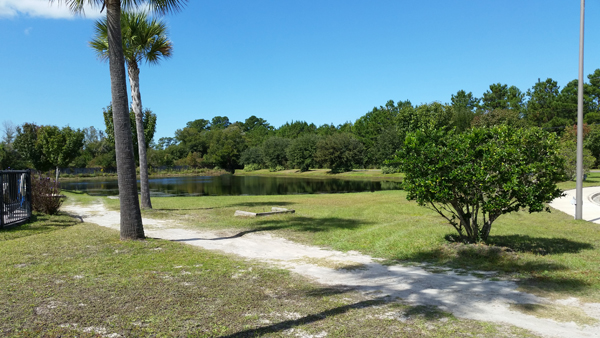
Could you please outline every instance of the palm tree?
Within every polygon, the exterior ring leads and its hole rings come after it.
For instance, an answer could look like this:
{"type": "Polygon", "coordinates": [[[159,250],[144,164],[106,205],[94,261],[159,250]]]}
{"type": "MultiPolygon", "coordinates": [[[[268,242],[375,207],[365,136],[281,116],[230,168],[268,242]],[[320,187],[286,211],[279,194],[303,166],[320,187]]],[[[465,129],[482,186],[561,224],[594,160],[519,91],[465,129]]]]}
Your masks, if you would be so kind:
{"type": "MultiPolygon", "coordinates": [[[[172,44],[166,37],[167,27],[164,23],[156,19],[149,20],[145,12],[126,12],[121,13],[121,25],[123,50],[128,70],[132,99],[132,108],[135,114],[140,170],[141,196],[141,208],[152,208],[149,189],[147,160],[144,130],[142,121],[143,117],[141,98],[139,87],[139,63],[145,61],[150,64],[158,64],[160,60],[171,56],[172,44]]],[[[91,48],[95,50],[100,59],[107,60],[109,56],[107,19],[97,20],[95,27],[96,35],[90,43],[91,48]]]]}
{"type": "Polygon", "coordinates": [[[107,12],[107,24],[109,51],[109,64],[114,125],[120,205],[120,235],[122,240],[141,239],[145,237],[138,200],[136,176],[130,125],[124,60],[120,20],[122,7],[126,9],[138,7],[147,3],[152,11],[163,14],[177,10],[188,0],[49,0],[50,3],[57,2],[64,2],[74,13],[82,13],[84,4],[100,7],[107,12]]]}

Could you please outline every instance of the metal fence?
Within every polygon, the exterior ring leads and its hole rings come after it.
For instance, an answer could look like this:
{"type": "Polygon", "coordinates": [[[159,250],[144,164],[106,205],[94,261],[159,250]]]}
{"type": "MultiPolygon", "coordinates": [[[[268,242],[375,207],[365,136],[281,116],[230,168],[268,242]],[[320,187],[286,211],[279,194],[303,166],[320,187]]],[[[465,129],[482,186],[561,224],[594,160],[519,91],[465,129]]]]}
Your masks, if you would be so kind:
{"type": "Polygon", "coordinates": [[[30,220],[32,212],[31,199],[31,170],[8,170],[6,171],[0,171],[0,187],[2,187],[2,193],[0,203],[0,228],[8,227],[18,225],[26,222],[30,220]]]}

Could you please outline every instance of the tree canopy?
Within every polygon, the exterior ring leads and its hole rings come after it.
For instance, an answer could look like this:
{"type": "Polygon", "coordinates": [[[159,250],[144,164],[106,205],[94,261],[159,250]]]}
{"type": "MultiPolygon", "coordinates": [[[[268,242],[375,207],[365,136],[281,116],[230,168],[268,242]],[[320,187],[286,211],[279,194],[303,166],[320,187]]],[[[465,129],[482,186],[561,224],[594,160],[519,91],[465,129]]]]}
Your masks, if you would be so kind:
{"type": "Polygon", "coordinates": [[[407,198],[434,210],[446,219],[456,230],[461,240],[467,242],[487,241],[493,222],[501,215],[519,210],[523,208],[530,212],[549,211],[545,204],[562,195],[556,184],[564,179],[564,171],[563,160],[559,154],[557,136],[537,128],[514,128],[507,125],[502,125],[489,128],[475,128],[463,133],[445,133],[439,130],[419,131],[408,134],[402,149],[391,163],[398,166],[405,175],[404,188],[408,193],[407,198]]]}

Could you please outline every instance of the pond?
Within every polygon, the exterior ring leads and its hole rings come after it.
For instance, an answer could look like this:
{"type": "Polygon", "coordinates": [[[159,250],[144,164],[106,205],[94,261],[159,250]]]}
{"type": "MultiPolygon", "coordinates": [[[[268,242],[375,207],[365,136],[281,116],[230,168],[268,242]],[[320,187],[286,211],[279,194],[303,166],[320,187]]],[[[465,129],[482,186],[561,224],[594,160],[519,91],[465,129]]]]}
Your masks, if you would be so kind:
{"type": "MultiPolygon", "coordinates": [[[[221,176],[193,176],[154,178],[149,180],[151,196],[211,196],[234,195],[274,195],[357,192],[387,190],[400,190],[401,182],[389,181],[349,180],[282,177],[244,176],[223,175],[221,176]]],[[[118,195],[118,185],[116,179],[99,180],[95,179],[85,180],[61,182],[61,189],[71,191],[80,191],[97,196],[103,196],[118,195]]]]}

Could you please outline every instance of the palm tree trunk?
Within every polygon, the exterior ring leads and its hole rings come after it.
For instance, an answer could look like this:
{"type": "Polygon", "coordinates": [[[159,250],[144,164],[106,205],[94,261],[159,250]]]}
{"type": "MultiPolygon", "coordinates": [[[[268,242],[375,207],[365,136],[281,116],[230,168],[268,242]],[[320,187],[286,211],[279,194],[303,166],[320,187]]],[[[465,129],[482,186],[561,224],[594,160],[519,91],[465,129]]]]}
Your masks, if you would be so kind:
{"type": "Polygon", "coordinates": [[[106,0],[109,53],[109,61],[114,128],[114,132],[118,179],[120,206],[120,236],[122,240],[141,239],[145,238],[138,198],[136,174],[130,125],[129,118],[124,59],[122,44],[120,20],[121,16],[121,0],[106,0]]]}
{"type": "Polygon", "coordinates": [[[139,68],[136,61],[131,59],[128,63],[128,69],[132,100],[132,107],[134,111],[136,119],[136,127],[138,144],[138,148],[140,171],[141,199],[141,207],[144,209],[150,209],[152,208],[150,196],[147,159],[143,120],[142,106],[141,101],[141,96],[139,88],[139,68]]]}

